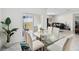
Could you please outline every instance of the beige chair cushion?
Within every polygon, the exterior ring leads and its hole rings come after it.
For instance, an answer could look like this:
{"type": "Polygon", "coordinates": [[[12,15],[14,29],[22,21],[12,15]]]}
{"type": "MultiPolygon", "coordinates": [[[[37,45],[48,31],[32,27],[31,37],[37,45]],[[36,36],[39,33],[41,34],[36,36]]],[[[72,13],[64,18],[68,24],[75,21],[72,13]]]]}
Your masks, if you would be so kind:
{"type": "Polygon", "coordinates": [[[34,42],[33,40],[33,51],[38,49],[44,47],[44,44],[40,41],[39,40],[35,40],[34,42]]]}

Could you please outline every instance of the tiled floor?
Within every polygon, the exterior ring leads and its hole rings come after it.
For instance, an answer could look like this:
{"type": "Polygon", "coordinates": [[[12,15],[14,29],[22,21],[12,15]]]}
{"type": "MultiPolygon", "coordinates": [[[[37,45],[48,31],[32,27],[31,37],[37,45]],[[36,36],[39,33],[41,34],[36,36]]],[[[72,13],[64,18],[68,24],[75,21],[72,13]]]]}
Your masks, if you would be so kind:
{"type": "Polygon", "coordinates": [[[79,35],[75,34],[74,35],[73,39],[69,40],[68,42],[65,50],[68,51],[79,51],[79,35]]]}

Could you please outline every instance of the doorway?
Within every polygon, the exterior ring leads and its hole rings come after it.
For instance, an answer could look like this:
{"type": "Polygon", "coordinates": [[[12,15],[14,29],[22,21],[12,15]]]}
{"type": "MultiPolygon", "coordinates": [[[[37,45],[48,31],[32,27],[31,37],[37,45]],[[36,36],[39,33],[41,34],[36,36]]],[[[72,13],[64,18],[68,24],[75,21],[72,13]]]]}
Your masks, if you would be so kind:
{"type": "Polygon", "coordinates": [[[74,30],[75,34],[79,34],[79,14],[74,14],[74,30]]]}

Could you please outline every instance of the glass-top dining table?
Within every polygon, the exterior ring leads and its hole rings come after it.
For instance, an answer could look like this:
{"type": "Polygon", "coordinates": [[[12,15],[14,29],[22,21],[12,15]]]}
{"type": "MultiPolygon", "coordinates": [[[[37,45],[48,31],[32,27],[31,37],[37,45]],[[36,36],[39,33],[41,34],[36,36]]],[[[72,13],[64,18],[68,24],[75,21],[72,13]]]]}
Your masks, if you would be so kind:
{"type": "Polygon", "coordinates": [[[57,38],[51,31],[51,35],[48,31],[40,32],[36,32],[32,33],[38,38],[39,38],[39,40],[43,42],[46,46],[53,44],[59,41],[59,40],[63,40],[63,38],[67,39],[72,38],[74,34],[70,31],[69,30],[65,30],[63,31],[59,31],[57,38]]]}

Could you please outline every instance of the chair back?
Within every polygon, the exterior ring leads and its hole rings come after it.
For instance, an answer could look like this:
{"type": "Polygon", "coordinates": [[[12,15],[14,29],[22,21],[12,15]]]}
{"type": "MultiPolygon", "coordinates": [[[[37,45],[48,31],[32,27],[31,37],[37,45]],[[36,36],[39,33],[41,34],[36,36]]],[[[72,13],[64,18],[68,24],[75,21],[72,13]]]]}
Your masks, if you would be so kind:
{"type": "Polygon", "coordinates": [[[59,34],[59,28],[54,27],[53,30],[52,34],[56,37],[58,38],[59,34]]]}
{"type": "Polygon", "coordinates": [[[48,32],[50,35],[52,31],[52,27],[48,27],[48,32]]]}
{"type": "Polygon", "coordinates": [[[38,31],[38,27],[36,26],[34,26],[34,28],[33,32],[37,32],[38,31]]]}
{"type": "Polygon", "coordinates": [[[32,49],[32,39],[29,33],[27,32],[26,31],[24,35],[26,43],[28,44],[31,49],[32,49]]]}

